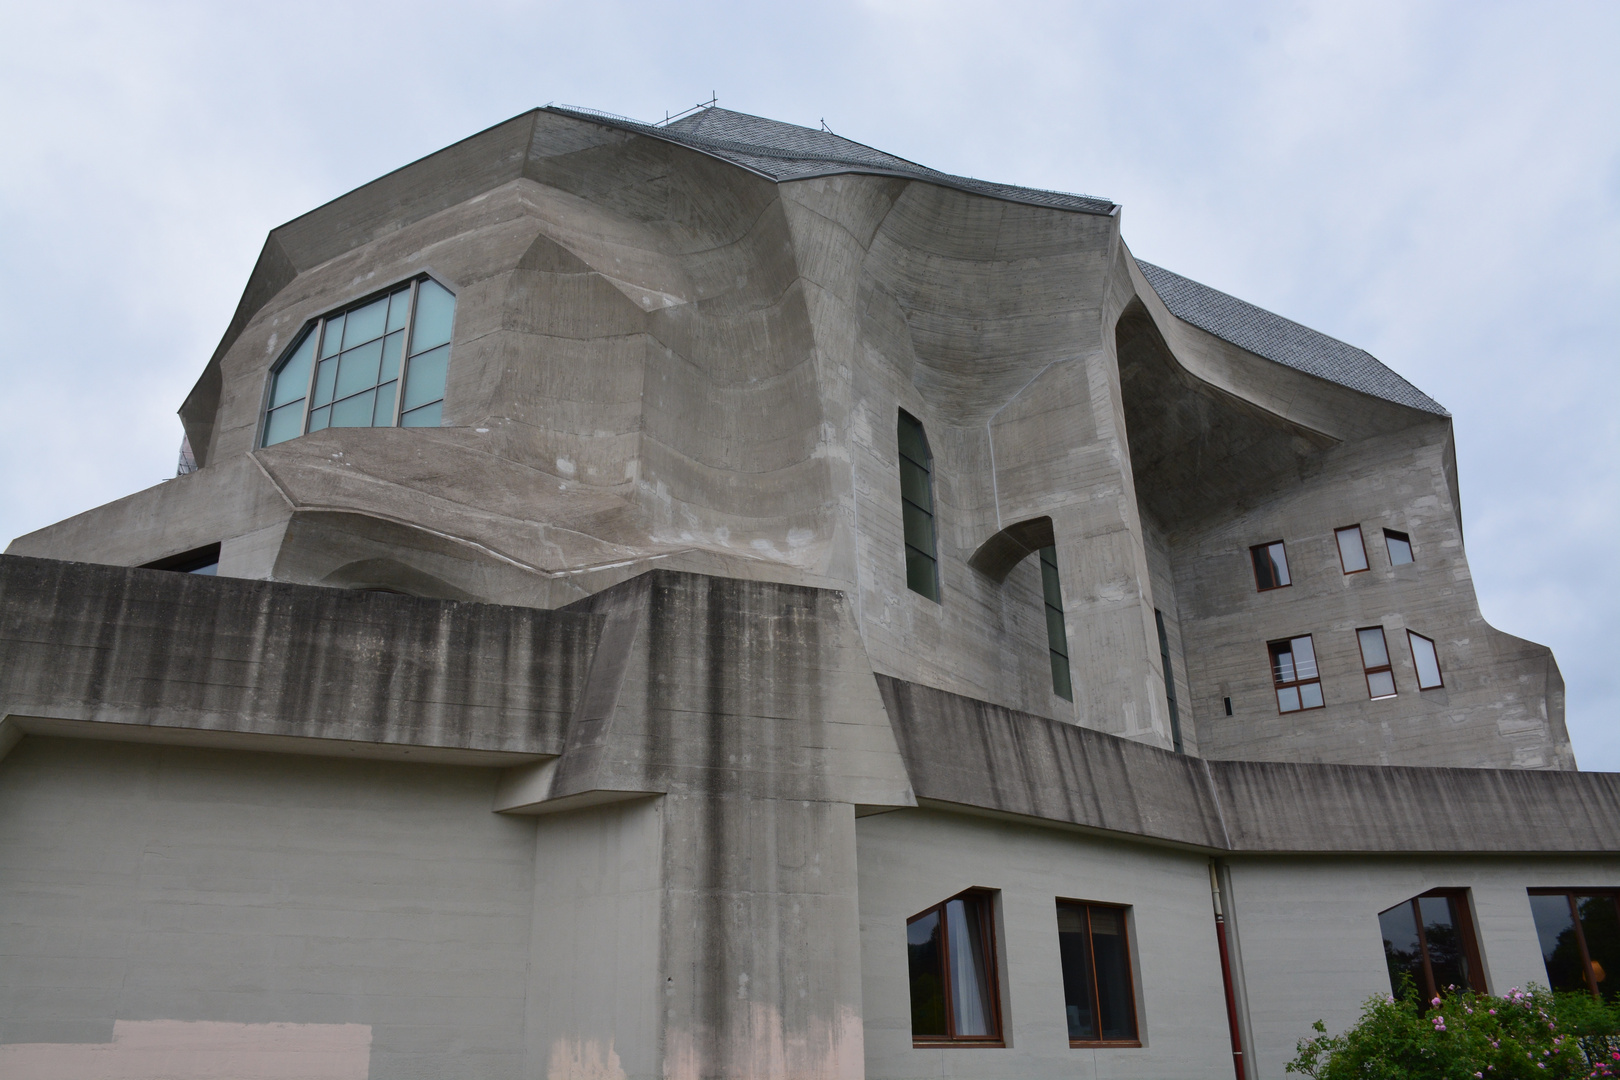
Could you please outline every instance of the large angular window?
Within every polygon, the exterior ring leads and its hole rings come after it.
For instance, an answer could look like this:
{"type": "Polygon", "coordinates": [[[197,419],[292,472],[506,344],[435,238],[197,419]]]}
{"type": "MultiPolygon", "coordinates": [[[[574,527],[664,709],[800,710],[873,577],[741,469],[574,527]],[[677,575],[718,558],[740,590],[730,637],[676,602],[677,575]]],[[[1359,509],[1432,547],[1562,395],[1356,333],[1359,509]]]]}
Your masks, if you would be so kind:
{"type": "Polygon", "coordinates": [[[1444,686],[1434,640],[1408,630],[1408,638],[1416,671],[1419,690],[1438,688],[1444,686]]]}
{"type": "Polygon", "coordinates": [[[983,890],[969,890],[908,919],[907,934],[913,1036],[915,1045],[966,1044],[1002,1046],[992,903],[993,895],[983,890]]]}
{"type": "Polygon", "coordinates": [[[440,425],[455,296],[434,280],[425,276],[316,320],[307,327],[273,369],[260,446],[269,446],[328,427],[436,426],[440,425]]]}
{"type": "Polygon", "coordinates": [[[1061,590],[1054,546],[1041,548],[1039,554],[1043,581],[1044,603],[1047,625],[1053,692],[1068,701],[1074,700],[1061,590]]]}
{"type": "Polygon", "coordinates": [[[1605,1000],[1620,998],[1620,893],[1599,890],[1531,889],[1529,899],[1550,986],[1554,991],[1585,990],[1605,1000]]]}
{"type": "Polygon", "coordinates": [[[1406,980],[1426,1003],[1451,986],[1487,993],[1465,890],[1437,889],[1407,901],[1378,914],[1393,993],[1404,994],[1406,980]]]}
{"type": "Polygon", "coordinates": [[[1317,668],[1312,637],[1304,636],[1269,643],[1268,647],[1279,712],[1284,713],[1324,707],[1324,699],[1317,668]]]}
{"type": "Polygon", "coordinates": [[[1266,591],[1291,585],[1284,541],[1279,540],[1251,547],[1251,557],[1256,581],[1257,591],[1266,591]]]}
{"type": "Polygon", "coordinates": [[[1357,629],[1358,640],[1364,664],[1364,671],[1370,698],[1374,700],[1396,696],[1396,690],[1384,632],[1382,626],[1357,629]]]}
{"type": "Polygon", "coordinates": [[[940,599],[932,476],[932,457],[923,427],[920,421],[901,409],[898,420],[898,436],[907,585],[910,589],[936,602],[940,599]]]}
{"type": "Polygon", "coordinates": [[[1062,966],[1068,1029],[1071,1046],[1139,1045],[1127,923],[1127,908],[1060,899],[1057,903],[1060,959],[1062,966]]]}

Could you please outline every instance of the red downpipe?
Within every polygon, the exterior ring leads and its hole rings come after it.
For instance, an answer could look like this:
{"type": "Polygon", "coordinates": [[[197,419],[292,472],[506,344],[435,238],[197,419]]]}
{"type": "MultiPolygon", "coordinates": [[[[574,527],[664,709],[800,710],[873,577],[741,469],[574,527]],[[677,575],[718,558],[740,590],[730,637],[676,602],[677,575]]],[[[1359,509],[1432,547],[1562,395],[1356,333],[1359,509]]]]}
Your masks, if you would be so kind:
{"type": "Polygon", "coordinates": [[[1246,1080],[1244,1067],[1242,1043],[1226,930],[1216,866],[1212,860],[1209,868],[1211,877],[1212,897],[1217,938],[1236,1080],[1246,1080]]]}

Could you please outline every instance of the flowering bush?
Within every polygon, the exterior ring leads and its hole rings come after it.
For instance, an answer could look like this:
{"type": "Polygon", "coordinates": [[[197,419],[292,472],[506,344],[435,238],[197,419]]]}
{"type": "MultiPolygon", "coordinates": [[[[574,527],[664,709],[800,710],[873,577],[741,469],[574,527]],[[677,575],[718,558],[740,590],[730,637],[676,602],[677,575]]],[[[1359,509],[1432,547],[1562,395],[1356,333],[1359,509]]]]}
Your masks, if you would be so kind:
{"type": "Polygon", "coordinates": [[[1313,1025],[1318,1034],[1297,1044],[1298,1053],[1286,1070],[1321,1080],[1401,1077],[1407,1080],[1558,1080],[1620,1077],[1620,1010],[1583,994],[1554,994],[1533,985],[1527,992],[1514,988],[1501,998],[1452,989],[1423,1006],[1412,995],[1398,999],[1388,995],[1369,998],[1356,1025],[1342,1035],[1328,1036],[1321,1020],[1313,1025]]]}

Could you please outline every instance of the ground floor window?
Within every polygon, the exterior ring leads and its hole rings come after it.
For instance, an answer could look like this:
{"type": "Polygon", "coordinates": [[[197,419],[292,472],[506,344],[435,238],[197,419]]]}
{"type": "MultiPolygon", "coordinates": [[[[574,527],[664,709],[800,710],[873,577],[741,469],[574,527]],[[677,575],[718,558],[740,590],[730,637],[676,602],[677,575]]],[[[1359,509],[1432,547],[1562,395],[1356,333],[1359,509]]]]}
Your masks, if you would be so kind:
{"type": "Polygon", "coordinates": [[[1428,1002],[1450,987],[1487,992],[1465,890],[1433,890],[1379,913],[1392,991],[1399,996],[1412,990],[1419,994],[1422,1001],[1428,1002]]]}
{"type": "Polygon", "coordinates": [[[956,1044],[1002,1045],[992,894],[983,890],[968,890],[908,919],[907,936],[914,1045],[956,1044]]]}
{"type": "Polygon", "coordinates": [[[1597,997],[1612,1000],[1620,995],[1620,962],[1620,893],[1594,890],[1537,890],[1530,890],[1530,902],[1550,985],[1553,990],[1587,990],[1597,997]]]}
{"type": "Polygon", "coordinates": [[[1070,1046],[1139,1045],[1127,922],[1127,908],[1079,901],[1059,900],[1057,906],[1060,957],[1062,966],[1070,1046]]]}

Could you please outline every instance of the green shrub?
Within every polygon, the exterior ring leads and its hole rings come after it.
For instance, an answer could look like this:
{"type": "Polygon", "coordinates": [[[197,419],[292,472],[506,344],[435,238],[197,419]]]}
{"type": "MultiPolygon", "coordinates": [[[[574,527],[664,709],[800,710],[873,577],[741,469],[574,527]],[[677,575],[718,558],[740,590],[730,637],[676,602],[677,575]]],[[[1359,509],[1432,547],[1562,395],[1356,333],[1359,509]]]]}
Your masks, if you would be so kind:
{"type": "Polygon", "coordinates": [[[1452,989],[1423,1007],[1412,993],[1399,999],[1388,995],[1369,998],[1356,1025],[1341,1035],[1329,1036],[1321,1020],[1314,1025],[1317,1036],[1299,1041],[1296,1056],[1286,1070],[1321,1080],[1553,1080],[1620,1077],[1620,1009],[1579,993],[1555,994],[1534,985],[1527,992],[1514,988],[1501,998],[1452,989]]]}

